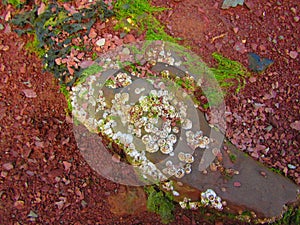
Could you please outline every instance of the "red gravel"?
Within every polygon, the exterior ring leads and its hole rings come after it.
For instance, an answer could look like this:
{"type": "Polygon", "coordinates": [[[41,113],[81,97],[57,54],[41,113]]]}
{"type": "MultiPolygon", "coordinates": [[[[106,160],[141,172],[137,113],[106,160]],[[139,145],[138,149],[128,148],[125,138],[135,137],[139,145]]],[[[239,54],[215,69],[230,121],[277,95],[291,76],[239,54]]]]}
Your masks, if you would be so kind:
{"type": "Polygon", "coordinates": [[[245,6],[240,6],[226,10],[221,9],[220,1],[210,1],[206,0],[200,1],[193,0],[171,1],[153,0],[154,5],[166,6],[173,9],[158,17],[168,29],[169,33],[183,38],[182,44],[191,46],[193,51],[202,56],[204,61],[211,65],[216,64],[212,59],[211,54],[216,51],[229,58],[240,62],[246,66],[248,65],[247,52],[254,52],[263,57],[270,58],[276,62],[262,74],[253,74],[247,81],[246,87],[237,94],[230,92],[226,100],[228,115],[226,136],[238,147],[248,153],[254,158],[262,162],[269,167],[278,169],[300,185],[300,132],[294,127],[300,119],[300,66],[300,59],[299,55],[300,49],[300,23],[298,19],[300,11],[300,3],[293,1],[269,1],[264,3],[258,0],[247,0],[245,6]],[[235,50],[240,46],[239,51],[235,50]]]}
{"type": "MultiPolygon", "coordinates": [[[[48,73],[43,73],[41,62],[33,55],[23,49],[28,36],[19,38],[5,21],[1,18],[0,23],[6,27],[0,34],[0,120],[0,172],[0,224],[28,224],[32,222],[40,224],[160,224],[160,218],[153,213],[141,212],[126,216],[115,215],[110,210],[110,197],[123,192],[124,188],[101,177],[91,170],[77,149],[71,126],[67,121],[65,111],[66,103],[52,75],[48,73]]],[[[264,5],[257,0],[253,0],[253,12],[244,7],[224,11],[214,8],[215,1],[167,1],[152,1],[160,5],[170,2],[174,10],[173,17],[168,11],[161,19],[175,35],[185,37],[186,42],[209,63],[211,60],[210,53],[218,49],[226,56],[246,64],[246,55],[232,50],[235,43],[246,38],[246,49],[249,51],[257,46],[257,53],[275,60],[274,65],[264,74],[256,75],[253,83],[248,83],[245,89],[235,97],[231,96],[234,101],[226,101],[233,116],[227,135],[235,140],[237,145],[249,147],[245,141],[247,137],[252,148],[262,150],[254,150],[266,165],[282,169],[299,184],[299,141],[299,132],[290,128],[290,124],[299,119],[299,65],[299,56],[295,59],[289,55],[290,51],[299,51],[299,23],[293,22],[293,14],[289,8],[294,7],[300,11],[299,4],[286,1],[280,6],[273,1],[264,5]],[[227,31],[226,37],[216,39],[212,44],[209,40],[227,31]],[[261,156],[263,149],[262,145],[270,148],[263,159],[261,156]],[[294,170],[285,170],[289,163],[298,167],[294,170]],[[254,110],[253,102],[266,104],[254,110]],[[277,38],[277,44],[268,41],[268,36],[277,38]],[[199,23],[199,31],[192,25],[195,20],[199,23]],[[270,125],[274,126],[270,132],[266,132],[265,128],[270,125]],[[232,31],[233,27],[239,27],[237,34],[232,31]],[[278,39],[278,35],[284,35],[283,41],[278,39]],[[271,108],[271,112],[267,113],[266,108],[271,108]],[[268,12],[265,16],[261,16],[264,11],[268,12]],[[255,119],[258,115],[261,119],[255,119]]],[[[203,219],[199,213],[177,209],[175,224],[215,224],[208,219],[203,219]]],[[[5,18],[9,9],[0,5],[1,17],[5,18]]],[[[239,224],[229,221],[222,223],[217,224],[239,224]]]]}

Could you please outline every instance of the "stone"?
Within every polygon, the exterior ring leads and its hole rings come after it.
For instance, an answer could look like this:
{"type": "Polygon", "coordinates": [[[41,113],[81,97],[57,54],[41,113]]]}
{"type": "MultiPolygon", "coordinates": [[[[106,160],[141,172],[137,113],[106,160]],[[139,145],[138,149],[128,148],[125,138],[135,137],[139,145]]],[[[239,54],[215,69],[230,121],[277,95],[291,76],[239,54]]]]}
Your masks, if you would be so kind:
{"type": "Polygon", "coordinates": [[[27,98],[36,98],[37,96],[36,92],[31,89],[23,89],[22,91],[25,95],[27,98]]]}
{"type": "Polygon", "coordinates": [[[296,59],[298,55],[298,52],[296,51],[291,51],[290,50],[289,55],[292,59],[296,59]]]}
{"type": "Polygon", "coordinates": [[[99,39],[96,43],[96,45],[100,47],[105,45],[106,40],[104,39],[106,38],[103,38],[99,39]]]}
{"type": "Polygon", "coordinates": [[[124,39],[124,43],[132,43],[136,41],[135,37],[131,34],[127,34],[124,38],[123,41],[124,39]]]}
{"type": "Polygon", "coordinates": [[[240,42],[238,42],[234,45],[233,49],[234,47],[234,51],[235,50],[243,54],[243,53],[247,52],[247,50],[244,43],[240,42]]]}
{"type": "Polygon", "coordinates": [[[91,28],[89,35],[89,38],[93,39],[97,37],[97,34],[95,29],[91,28]]]}
{"type": "Polygon", "coordinates": [[[3,170],[4,169],[8,171],[14,168],[13,164],[10,162],[8,163],[3,164],[2,168],[3,166],[3,170]]]}

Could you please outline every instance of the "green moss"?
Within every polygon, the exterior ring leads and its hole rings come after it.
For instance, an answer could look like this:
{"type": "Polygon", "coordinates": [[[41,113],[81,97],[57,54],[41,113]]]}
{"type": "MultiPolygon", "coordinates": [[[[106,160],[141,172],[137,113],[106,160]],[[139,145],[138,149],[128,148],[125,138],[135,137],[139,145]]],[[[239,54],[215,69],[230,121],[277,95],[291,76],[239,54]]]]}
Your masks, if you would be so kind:
{"type": "Polygon", "coordinates": [[[149,211],[154,212],[160,215],[163,223],[167,224],[168,223],[174,219],[173,210],[174,212],[174,205],[172,200],[172,196],[170,194],[162,192],[157,188],[153,186],[147,186],[149,187],[145,187],[145,190],[148,195],[147,203],[147,207],[149,211]]]}
{"type": "Polygon", "coordinates": [[[233,86],[236,86],[236,93],[237,93],[244,87],[245,83],[245,78],[250,75],[246,68],[243,65],[236,61],[231,60],[215,52],[212,55],[218,63],[217,67],[216,68],[212,68],[210,69],[213,73],[216,79],[222,88],[226,89],[233,86]]]}
{"type": "Polygon", "coordinates": [[[175,42],[176,39],[169,35],[164,31],[164,26],[156,19],[155,15],[160,12],[167,10],[167,8],[151,6],[148,0],[118,0],[114,5],[114,10],[118,23],[115,27],[117,29],[121,29],[128,33],[131,29],[137,31],[140,33],[146,32],[146,40],[162,40],[166,41],[175,42]]]}
{"type": "Polygon", "coordinates": [[[234,163],[236,160],[237,159],[237,155],[236,155],[232,153],[230,153],[229,156],[230,160],[234,163]]]}
{"type": "Polygon", "coordinates": [[[57,14],[55,14],[46,21],[45,20],[44,27],[46,30],[50,25],[51,27],[56,26],[60,24],[65,21],[67,17],[68,17],[67,12],[63,11],[61,11],[57,14]]]}
{"type": "Polygon", "coordinates": [[[44,49],[40,47],[40,43],[39,40],[38,40],[36,35],[34,33],[34,38],[32,42],[30,42],[26,43],[25,48],[25,49],[31,53],[37,54],[36,55],[40,58],[42,58],[46,52],[45,49],[44,49]]]}
{"type": "Polygon", "coordinates": [[[72,106],[70,97],[70,93],[67,89],[66,85],[62,84],[61,86],[60,84],[60,90],[62,94],[64,94],[65,97],[67,101],[68,108],[66,109],[66,113],[69,114],[72,112],[72,106]]]}
{"type": "Polygon", "coordinates": [[[90,66],[86,69],[81,72],[79,79],[76,83],[77,84],[79,84],[85,82],[86,78],[90,76],[91,75],[93,75],[99,73],[102,69],[102,67],[96,64],[94,64],[90,66]]]}
{"type": "Polygon", "coordinates": [[[7,3],[12,5],[17,8],[21,6],[23,3],[22,4],[21,0],[4,0],[6,1],[2,1],[2,3],[7,4],[7,3]]]}
{"type": "Polygon", "coordinates": [[[284,214],[281,219],[271,224],[274,225],[299,225],[300,223],[300,208],[299,206],[297,207],[290,207],[284,214]]]}

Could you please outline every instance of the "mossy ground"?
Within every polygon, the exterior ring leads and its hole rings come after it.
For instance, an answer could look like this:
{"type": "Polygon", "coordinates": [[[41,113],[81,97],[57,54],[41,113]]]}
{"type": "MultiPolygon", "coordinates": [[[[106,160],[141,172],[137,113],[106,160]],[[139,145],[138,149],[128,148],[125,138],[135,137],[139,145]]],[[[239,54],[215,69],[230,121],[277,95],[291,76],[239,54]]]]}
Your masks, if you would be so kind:
{"type": "MultiPolygon", "coordinates": [[[[166,8],[154,7],[150,5],[149,1],[141,0],[134,1],[128,0],[120,0],[115,3],[114,10],[116,17],[119,22],[115,28],[118,29],[123,29],[126,33],[131,30],[135,30],[139,33],[145,32],[147,40],[162,40],[176,42],[177,39],[168,35],[164,30],[164,26],[156,19],[155,14],[167,10],[166,8]]],[[[63,11],[53,15],[52,12],[46,17],[41,20],[41,18],[36,18],[36,8],[33,10],[34,14],[30,13],[17,20],[20,25],[31,24],[34,28],[30,31],[35,30],[33,41],[27,43],[26,47],[29,51],[34,52],[40,57],[44,57],[46,53],[50,54],[49,49],[45,48],[45,44],[51,49],[51,43],[47,43],[46,40],[37,35],[44,34],[47,26],[56,26],[55,33],[48,35],[57,35],[60,31],[64,29],[63,24],[69,19],[63,11]]],[[[220,84],[225,89],[235,85],[237,87],[236,92],[240,91],[245,85],[245,79],[249,74],[245,68],[239,63],[226,58],[214,52],[213,56],[218,62],[218,66],[215,68],[211,68],[211,70],[220,84]]],[[[149,195],[149,210],[159,213],[165,222],[172,218],[172,212],[174,208],[171,204],[171,199],[165,196],[153,187],[151,187],[146,191],[149,195]]],[[[300,224],[300,214],[299,207],[287,209],[288,210],[279,221],[275,222],[276,225],[283,224],[300,224]]],[[[53,62],[44,61],[47,63],[48,68],[52,68],[54,73],[61,74],[67,68],[55,68],[53,62]]],[[[11,4],[16,7],[21,7],[23,3],[21,0],[8,0],[3,2],[6,3],[11,4]]],[[[66,85],[61,84],[61,90],[68,100],[69,94],[66,85]]],[[[58,54],[66,54],[68,51],[63,51],[58,54]]],[[[75,34],[77,28],[79,27],[73,26],[75,34]]],[[[233,216],[227,215],[228,219],[233,216]]],[[[70,106],[68,103],[69,110],[71,110],[70,106]]],[[[53,52],[56,54],[59,52],[55,51],[53,52]]],[[[84,76],[88,76],[87,72],[84,76]]]]}

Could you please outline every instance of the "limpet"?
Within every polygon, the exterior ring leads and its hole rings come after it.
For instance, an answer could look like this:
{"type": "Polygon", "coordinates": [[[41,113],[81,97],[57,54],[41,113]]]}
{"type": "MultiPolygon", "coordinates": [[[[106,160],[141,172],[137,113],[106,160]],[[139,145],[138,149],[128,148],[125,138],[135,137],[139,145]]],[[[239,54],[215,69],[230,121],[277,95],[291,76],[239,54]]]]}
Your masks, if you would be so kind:
{"type": "Polygon", "coordinates": [[[167,140],[171,142],[173,144],[175,144],[177,140],[177,139],[176,135],[172,134],[170,134],[167,138],[167,140]]]}
{"type": "Polygon", "coordinates": [[[172,152],[173,151],[173,147],[169,145],[165,145],[161,147],[160,146],[160,151],[164,154],[168,154],[172,152]]]}
{"type": "Polygon", "coordinates": [[[185,174],[185,173],[184,169],[180,168],[176,171],[175,176],[177,178],[182,178],[185,174]]]}
{"type": "Polygon", "coordinates": [[[185,162],[186,158],[185,157],[185,153],[181,152],[179,152],[178,155],[178,159],[183,162],[185,162]]]}
{"type": "Polygon", "coordinates": [[[192,154],[188,153],[186,153],[185,156],[185,162],[189,163],[193,163],[194,162],[194,158],[192,154]]]}

